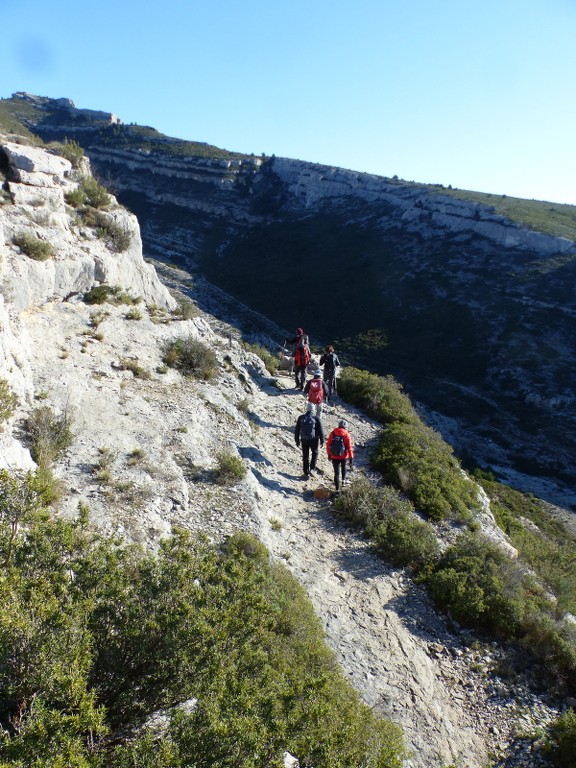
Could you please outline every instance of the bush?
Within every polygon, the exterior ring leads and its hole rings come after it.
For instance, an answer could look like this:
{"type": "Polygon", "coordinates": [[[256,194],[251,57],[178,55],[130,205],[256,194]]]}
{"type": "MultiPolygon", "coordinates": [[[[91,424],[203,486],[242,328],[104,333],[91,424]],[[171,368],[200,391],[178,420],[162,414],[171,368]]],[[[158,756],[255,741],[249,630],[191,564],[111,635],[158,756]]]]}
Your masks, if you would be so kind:
{"type": "MultiPolygon", "coordinates": [[[[45,519],[29,524],[15,541],[11,568],[4,571],[0,586],[0,682],[4,694],[0,711],[0,761],[7,766],[70,766],[76,768],[128,767],[185,768],[191,765],[236,768],[265,768],[281,764],[284,749],[299,757],[301,764],[329,768],[369,765],[379,768],[400,768],[405,755],[399,728],[376,718],[347,682],[323,639],[323,630],[303,590],[284,568],[271,562],[260,542],[242,533],[219,551],[180,532],[162,542],[156,555],[87,533],[85,514],[77,523],[45,519]],[[149,714],[195,698],[196,706],[185,712],[175,708],[169,716],[165,735],[137,727],[149,714]]],[[[2,533],[0,550],[6,550],[2,533]]]]}
{"type": "Polygon", "coordinates": [[[92,287],[89,291],[84,294],[83,299],[87,304],[102,304],[108,302],[117,305],[131,305],[139,303],[140,299],[135,298],[124,292],[117,286],[113,287],[105,284],[92,287]]]}
{"type": "Polygon", "coordinates": [[[132,240],[130,231],[126,225],[123,225],[114,220],[110,215],[102,212],[96,212],[94,217],[92,226],[96,229],[97,236],[106,242],[110,249],[118,253],[125,252],[130,247],[132,240]]]}
{"type": "Polygon", "coordinates": [[[408,397],[402,393],[402,386],[390,376],[383,377],[352,367],[343,367],[338,380],[338,393],[347,401],[363,409],[369,415],[385,424],[393,422],[412,423],[417,423],[419,419],[408,397]]]}
{"type": "Polygon", "coordinates": [[[215,353],[207,345],[191,336],[176,339],[167,343],[163,353],[163,360],[168,366],[178,369],[185,375],[190,375],[201,379],[210,380],[216,375],[218,368],[218,363],[215,353]]]}
{"type": "Polygon", "coordinates": [[[84,152],[80,144],[73,140],[66,139],[62,143],[54,142],[49,145],[52,148],[62,157],[63,157],[69,161],[74,169],[80,169],[84,155],[84,152]]]}
{"type": "Polygon", "coordinates": [[[193,302],[187,299],[178,298],[178,305],[172,315],[182,320],[189,320],[199,316],[199,310],[193,302]]]}
{"type": "Polygon", "coordinates": [[[244,346],[247,351],[261,358],[266,368],[272,375],[276,374],[279,366],[279,360],[264,347],[260,345],[252,344],[245,344],[244,346]]]}
{"type": "Polygon", "coordinates": [[[575,764],[576,748],[576,713],[573,709],[569,709],[557,718],[550,728],[549,735],[548,751],[553,765],[557,768],[574,768],[575,764]]]}
{"type": "Polygon", "coordinates": [[[411,567],[417,572],[429,570],[438,559],[439,547],[435,533],[431,525],[419,519],[414,512],[413,505],[391,487],[380,488],[373,485],[365,478],[358,478],[335,500],[335,509],[346,517],[361,526],[377,546],[380,553],[386,561],[396,566],[411,567]]]}
{"type": "Polygon", "coordinates": [[[53,248],[50,242],[43,240],[32,234],[27,232],[23,232],[13,238],[13,242],[27,255],[34,260],[43,261],[53,257],[53,248]]]}
{"type": "Polygon", "coordinates": [[[72,443],[74,437],[71,430],[72,418],[70,412],[66,409],[58,416],[49,406],[43,406],[33,410],[27,420],[26,426],[31,445],[31,456],[40,467],[48,467],[61,456],[72,443]]]}
{"type": "Polygon", "coordinates": [[[217,463],[216,478],[218,483],[225,485],[233,485],[238,483],[246,476],[247,472],[246,466],[240,456],[234,453],[226,451],[220,451],[216,457],[217,463]]]}
{"type": "Polygon", "coordinates": [[[477,490],[474,484],[464,476],[450,446],[436,432],[420,422],[408,423],[397,422],[388,425],[382,434],[373,458],[374,467],[381,471],[386,481],[399,487],[406,492],[420,510],[436,521],[449,517],[466,520],[471,520],[471,509],[478,508],[477,490]]]}
{"type": "Polygon", "coordinates": [[[18,400],[16,396],[12,391],[8,383],[5,379],[0,378],[0,432],[2,423],[8,420],[13,414],[17,404],[18,400]]]}
{"type": "Polygon", "coordinates": [[[90,176],[84,176],[81,180],[79,188],[83,194],[83,203],[91,208],[100,209],[108,208],[112,202],[112,198],[106,189],[94,178],[90,176]]]}
{"type": "Polygon", "coordinates": [[[468,626],[483,628],[495,632],[497,636],[512,639],[520,637],[527,618],[538,612],[543,605],[542,592],[533,579],[523,572],[519,564],[511,560],[494,544],[478,533],[467,533],[459,538],[457,542],[443,553],[435,571],[428,579],[428,585],[432,596],[440,606],[449,611],[456,620],[468,626]]]}
{"type": "Polygon", "coordinates": [[[111,295],[112,289],[110,286],[103,284],[104,285],[94,286],[84,294],[83,298],[84,302],[91,305],[102,304],[106,303],[111,295]]]}

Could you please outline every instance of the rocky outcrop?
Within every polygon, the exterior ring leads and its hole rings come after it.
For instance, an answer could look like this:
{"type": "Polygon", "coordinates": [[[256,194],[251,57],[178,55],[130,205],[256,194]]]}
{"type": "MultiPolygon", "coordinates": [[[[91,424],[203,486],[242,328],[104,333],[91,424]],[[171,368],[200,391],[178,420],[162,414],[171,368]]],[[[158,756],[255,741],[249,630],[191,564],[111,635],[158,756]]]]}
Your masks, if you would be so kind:
{"type": "Polygon", "coordinates": [[[149,303],[169,308],[175,307],[174,301],[158,280],[153,269],[143,261],[140,231],[136,217],[116,204],[105,214],[111,223],[125,233],[130,244],[120,252],[111,250],[104,240],[100,239],[97,232],[82,223],[65,203],[65,193],[75,190],[79,184],[78,176],[74,174],[69,161],[45,150],[4,141],[0,143],[0,152],[4,155],[7,167],[6,191],[11,196],[12,204],[3,206],[1,251],[3,255],[0,277],[15,309],[20,310],[48,299],[86,291],[98,283],[124,286],[134,295],[149,303]],[[52,257],[42,261],[29,258],[16,243],[23,234],[51,245],[52,257]]]}

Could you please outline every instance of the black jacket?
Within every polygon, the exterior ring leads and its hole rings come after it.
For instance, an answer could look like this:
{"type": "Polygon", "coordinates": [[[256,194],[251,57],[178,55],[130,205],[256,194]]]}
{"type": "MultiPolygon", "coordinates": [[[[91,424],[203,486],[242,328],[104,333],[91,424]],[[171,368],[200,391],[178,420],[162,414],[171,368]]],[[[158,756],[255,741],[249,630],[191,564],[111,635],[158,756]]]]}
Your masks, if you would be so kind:
{"type": "MultiPolygon", "coordinates": [[[[314,416],[315,424],[315,431],[316,437],[314,438],[316,441],[320,441],[320,445],[324,445],[325,437],[322,424],[319,417],[314,416]]],[[[300,437],[302,420],[304,419],[307,414],[304,414],[299,416],[296,423],[295,432],[295,441],[297,446],[301,446],[300,445],[301,438],[300,437]]]]}

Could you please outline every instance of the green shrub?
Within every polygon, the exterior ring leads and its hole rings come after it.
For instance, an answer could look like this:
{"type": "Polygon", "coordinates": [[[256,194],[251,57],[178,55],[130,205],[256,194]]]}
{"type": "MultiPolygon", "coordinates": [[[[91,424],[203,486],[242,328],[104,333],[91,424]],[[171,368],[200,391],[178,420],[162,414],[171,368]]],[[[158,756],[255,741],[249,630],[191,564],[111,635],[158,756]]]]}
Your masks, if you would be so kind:
{"type": "Polygon", "coordinates": [[[132,305],[140,302],[140,298],[135,298],[126,293],[118,286],[111,286],[104,284],[92,287],[92,288],[84,294],[83,299],[87,304],[102,304],[108,302],[117,305],[132,305]]]}
{"type": "Polygon", "coordinates": [[[52,142],[49,146],[55,150],[60,156],[65,158],[71,163],[73,168],[77,169],[81,167],[84,154],[82,147],[75,141],[66,138],[63,143],[56,142],[52,142]]]}
{"type": "Polygon", "coordinates": [[[86,303],[91,305],[107,303],[113,289],[109,286],[104,284],[102,285],[94,286],[84,294],[83,299],[86,303]]]}
{"type": "Polygon", "coordinates": [[[8,420],[13,414],[18,402],[16,395],[12,391],[8,383],[5,379],[0,378],[0,432],[2,423],[8,420]]]}
{"type": "MultiPolygon", "coordinates": [[[[284,568],[272,563],[259,541],[241,533],[219,551],[181,532],[162,542],[156,555],[88,533],[85,513],[77,523],[42,518],[27,525],[15,540],[11,568],[4,570],[0,584],[0,683],[3,693],[0,715],[0,761],[7,766],[70,766],[74,768],[130,767],[187,768],[192,764],[233,768],[266,768],[280,764],[286,748],[305,765],[328,768],[370,765],[379,768],[400,768],[405,755],[399,728],[376,718],[349,685],[323,639],[323,630],[302,588],[284,568]],[[188,712],[174,710],[165,735],[135,728],[150,714],[194,698],[197,706],[188,712]]],[[[6,551],[6,538],[1,531],[0,550],[6,551]]]]}
{"type": "Polygon", "coordinates": [[[277,373],[280,360],[273,355],[263,346],[255,344],[244,344],[245,349],[249,352],[256,355],[261,358],[267,370],[273,375],[277,373]]]}
{"type": "Polygon", "coordinates": [[[420,510],[435,520],[451,517],[464,520],[471,520],[471,509],[479,509],[476,486],[464,476],[450,446],[434,431],[421,422],[407,423],[396,422],[388,425],[381,435],[379,444],[373,455],[373,467],[381,471],[386,481],[402,489],[413,501],[420,510]]]}
{"type": "Polygon", "coordinates": [[[138,321],[142,319],[143,315],[141,311],[137,307],[133,307],[124,316],[126,320],[131,320],[138,321]]]}
{"type": "Polygon", "coordinates": [[[95,209],[104,209],[109,207],[112,202],[112,198],[106,189],[94,178],[90,176],[83,176],[80,182],[80,187],[84,196],[84,204],[95,209]]]}
{"type": "Polygon", "coordinates": [[[549,741],[547,750],[551,759],[552,764],[557,768],[574,768],[575,764],[576,748],[576,713],[573,709],[569,709],[557,718],[551,726],[549,730],[549,741]]]}
{"type": "Polygon", "coordinates": [[[373,485],[365,478],[358,478],[353,481],[335,501],[335,507],[338,512],[362,527],[377,546],[380,553],[386,561],[393,565],[405,567],[409,566],[417,572],[428,570],[435,564],[439,555],[439,547],[436,535],[431,525],[419,519],[414,512],[412,504],[401,496],[394,488],[388,487],[381,488],[373,485]]]}
{"type": "Polygon", "coordinates": [[[564,525],[550,514],[544,502],[528,494],[524,494],[498,482],[484,479],[480,481],[490,499],[492,511],[498,524],[510,538],[513,545],[518,551],[521,558],[531,566],[554,594],[558,600],[558,605],[561,610],[576,614],[576,560],[574,553],[576,541],[564,525]]]}
{"type": "Polygon", "coordinates": [[[85,202],[85,195],[81,187],[65,192],[65,202],[69,205],[74,208],[80,208],[85,202]]]}
{"type": "Polygon", "coordinates": [[[58,415],[49,406],[43,406],[33,410],[27,419],[26,426],[31,446],[31,456],[40,467],[48,467],[61,456],[72,443],[74,438],[71,428],[72,418],[68,408],[58,415]]]}
{"type": "Polygon", "coordinates": [[[427,580],[430,592],[439,605],[450,611],[454,618],[467,626],[480,627],[492,630],[499,636],[511,639],[521,636],[525,621],[544,606],[542,591],[531,577],[526,574],[518,563],[511,560],[494,544],[478,533],[467,533],[459,538],[456,543],[444,552],[435,571],[427,580]]]}
{"type": "Polygon", "coordinates": [[[233,485],[238,483],[246,476],[247,472],[246,466],[241,457],[234,453],[227,451],[220,451],[216,457],[217,463],[216,476],[217,482],[224,485],[233,485]]]}
{"type": "Polygon", "coordinates": [[[27,255],[31,258],[38,261],[45,261],[54,256],[52,244],[28,232],[23,232],[13,237],[13,242],[27,255]]]}
{"type": "Polygon", "coordinates": [[[338,380],[338,393],[347,401],[363,409],[369,415],[385,424],[392,422],[413,423],[419,422],[418,416],[414,410],[409,398],[403,394],[401,385],[390,376],[382,377],[354,367],[343,367],[338,380]]]}
{"type": "Polygon", "coordinates": [[[193,302],[187,299],[179,298],[178,301],[178,305],[174,311],[173,309],[173,316],[183,320],[189,320],[199,316],[199,310],[193,302]]]}
{"type": "Polygon", "coordinates": [[[168,366],[178,369],[185,375],[190,375],[201,379],[210,380],[216,375],[218,368],[218,362],[215,354],[212,349],[202,342],[190,336],[176,339],[166,344],[163,353],[163,360],[168,366]]]}

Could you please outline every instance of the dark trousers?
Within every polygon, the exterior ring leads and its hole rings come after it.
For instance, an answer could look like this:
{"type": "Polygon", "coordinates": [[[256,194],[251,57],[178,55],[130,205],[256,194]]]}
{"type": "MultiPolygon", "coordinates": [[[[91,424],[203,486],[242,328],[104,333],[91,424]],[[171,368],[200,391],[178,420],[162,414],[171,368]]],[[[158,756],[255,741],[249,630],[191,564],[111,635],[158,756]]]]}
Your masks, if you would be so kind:
{"type": "Polygon", "coordinates": [[[328,392],[328,397],[331,398],[337,392],[336,385],[336,370],[328,371],[325,370],[324,376],[324,380],[327,386],[328,392]]]}
{"type": "Polygon", "coordinates": [[[334,469],[334,480],[336,491],[340,489],[341,485],[343,485],[346,478],[347,469],[347,465],[348,459],[339,459],[331,458],[334,469]]]}
{"type": "Polygon", "coordinates": [[[303,390],[306,379],[306,370],[307,366],[295,366],[295,378],[296,386],[303,390]]]}
{"type": "Polygon", "coordinates": [[[318,455],[318,449],[319,443],[318,439],[307,440],[306,438],[301,441],[303,464],[303,473],[307,475],[310,469],[314,470],[316,467],[318,455]]]}

